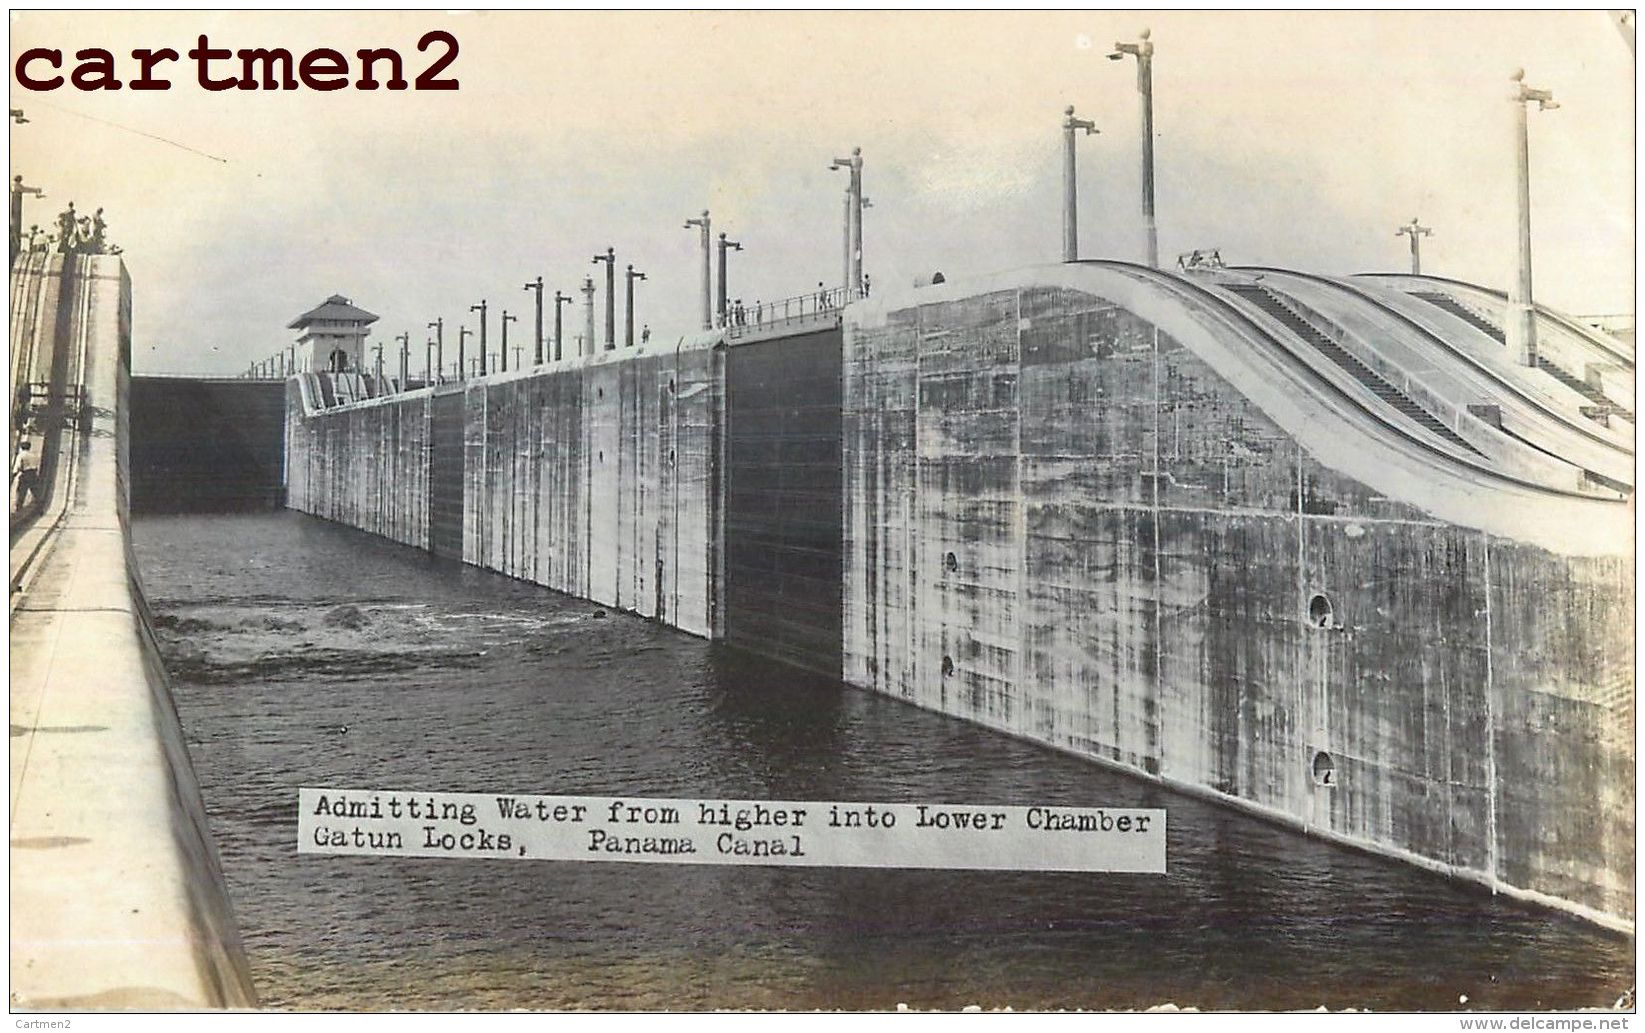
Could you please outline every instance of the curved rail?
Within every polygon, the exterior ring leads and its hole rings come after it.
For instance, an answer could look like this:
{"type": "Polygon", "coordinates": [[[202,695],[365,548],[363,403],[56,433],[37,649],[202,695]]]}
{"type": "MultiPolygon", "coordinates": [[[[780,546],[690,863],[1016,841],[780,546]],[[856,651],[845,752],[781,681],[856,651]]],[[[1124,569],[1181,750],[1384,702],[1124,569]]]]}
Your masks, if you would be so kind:
{"type": "Polygon", "coordinates": [[[1591,502],[1627,505],[1627,498],[1610,498],[1527,480],[1503,472],[1493,467],[1479,464],[1438,446],[1379,413],[1301,358],[1277,337],[1228,300],[1203,286],[1151,267],[1118,260],[1079,260],[1080,265],[1111,268],[1139,280],[1161,286],[1178,296],[1188,298],[1207,306],[1211,312],[1303,370],[1313,383],[1374,420],[1385,429],[1424,452],[1482,477],[1554,497],[1580,499],[1591,502]]]}
{"type": "Polygon", "coordinates": [[[1233,271],[1269,273],[1294,277],[1332,288],[1361,300],[1395,319],[1427,340],[1467,363],[1475,370],[1513,396],[1545,415],[1553,418],[1562,426],[1629,457],[1635,454],[1618,443],[1581,426],[1588,421],[1576,421],[1525,392],[1521,387],[1503,378],[1501,374],[1480,362],[1403,312],[1368,294],[1354,285],[1321,275],[1274,267],[1257,266],[1228,267],[1233,271]]]}
{"type": "MultiPolygon", "coordinates": [[[[1625,364],[1631,370],[1636,366],[1633,355],[1626,355],[1617,350],[1607,336],[1566,314],[1542,305],[1534,305],[1534,310],[1574,333],[1586,343],[1625,364]]],[[[1354,275],[1368,278],[1402,278],[1431,280],[1454,285],[1482,292],[1505,302],[1510,300],[1506,292],[1453,278],[1422,274],[1388,272],[1357,273],[1354,275]]]]}

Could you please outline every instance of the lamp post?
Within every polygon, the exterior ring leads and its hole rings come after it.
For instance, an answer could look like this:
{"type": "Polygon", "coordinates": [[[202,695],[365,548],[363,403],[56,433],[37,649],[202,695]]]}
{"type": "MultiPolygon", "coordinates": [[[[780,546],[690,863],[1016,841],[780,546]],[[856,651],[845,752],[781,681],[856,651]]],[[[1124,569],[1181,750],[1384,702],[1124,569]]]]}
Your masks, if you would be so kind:
{"type": "MultiPolygon", "coordinates": [[[[704,209],[700,218],[687,219],[683,228],[699,227],[702,255],[701,291],[702,323],[704,329],[713,329],[713,314],[711,308],[711,223],[709,210],[704,209]]],[[[722,281],[721,290],[722,298],[724,293],[723,280],[723,262],[721,272],[722,281]]],[[[723,241],[724,234],[720,234],[723,241]]]]}
{"type": "Polygon", "coordinates": [[[1159,268],[1157,229],[1155,210],[1154,140],[1152,93],[1152,60],[1155,45],[1150,41],[1150,31],[1145,28],[1139,34],[1139,41],[1135,43],[1115,42],[1115,52],[1108,54],[1109,60],[1122,60],[1126,54],[1137,58],[1137,87],[1141,98],[1142,166],[1142,209],[1145,222],[1147,241],[1147,262],[1150,267],[1159,268]]]}
{"type": "MultiPolygon", "coordinates": [[[[592,276],[586,276],[581,289],[585,302],[586,330],[578,349],[579,356],[583,355],[586,347],[587,353],[592,354],[596,349],[594,305],[595,286],[592,276]]],[[[596,261],[600,260],[597,256],[596,261]]]]}
{"type": "Polygon", "coordinates": [[[614,265],[615,259],[614,248],[608,247],[605,254],[593,256],[592,264],[606,264],[605,350],[615,350],[615,317],[614,296],[615,280],[614,265]]]}
{"type": "Polygon", "coordinates": [[[645,273],[636,271],[630,263],[626,268],[625,275],[626,296],[625,301],[626,306],[625,347],[634,347],[634,284],[636,280],[643,280],[647,278],[645,273]]]}
{"type": "Polygon", "coordinates": [[[466,352],[466,341],[474,333],[464,325],[459,331],[459,347],[457,359],[457,379],[462,380],[467,379],[466,352]]]}
{"type": "Polygon", "coordinates": [[[479,340],[479,353],[477,367],[477,374],[482,377],[486,375],[487,371],[487,301],[483,298],[481,303],[470,307],[470,312],[478,312],[480,317],[479,340]]]}
{"type": "Polygon", "coordinates": [[[562,359],[562,345],[563,341],[562,320],[562,306],[574,300],[571,296],[563,294],[556,289],[554,300],[555,305],[554,340],[554,358],[557,362],[562,359]]]}
{"type": "Polygon", "coordinates": [[[508,372],[508,323],[517,321],[518,317],[509,313],[505,308],[501,317],[500,372],[508,372]]]}
{"type": "Polygon", "coordinates": [[[543,298],[544,282],[540,274],[534,281],[526,283],[522,289],[529,291],[535,291],[535,341],[534,364],[539,365],[544,362],[543,305],[543,298]]]}
{"type": "Polygon", "coordinates": [[[720,232],[718,240],[718,264],[719,286],[717,301],[718,324],[723,327],[727,325],[728,290],[727,285],[727,250],[742,250],[743,246],[738,242],[728,240],[726,233],[720,232]]]}
{"type": "Polygon", "coordinates": [[[1517,69],[1510,78],[1515,88],[1510,98],[1514,106],[1516,123],[1518,227],[1518,270],[1509,297],[1510,319],[1508,339],[1517,361],[1534,368],[1538,364],[1535,320],[1533,306],[1527,106],[1534,101],[1540,110],[1558,109],[1550,91],[1531,88],[1524,85],[1524,69],[1517,69]]]}
{"type": "Polygon", "coordinates": [[[443,317],[440,317],[428,324],[429,328],[435,330],[435,361],[433,370],[436,377],[443,377],[443,317]]]}
{"type": "Polygon", "coordinates": [[[1062,261],[1073,262],[1078,260],[1076,132],[1082,130],[1088,136],[1099,132],[1091,121],[1074,118],[1074,106],[1070,105],[1065,109],[1065,116],[1062,124],[1064,141],[1063,164],[1063,194],[1062,261]]]}
{"type": "Polygon", "coordinates": [[[834,158],[829,169],[847,169],[849,173],[845,201],[845,289],[847,300],[861,296],[862,276],[862,175],[863,161],[860,147],[853,147],[850,158],[834,158]]]}
{"type": "Polygon", "coordinates": [[[1396,230],[1396,236],[1405,235],[1410,236],[1411,271],[1413,275],[1421,275],[1420,238],[1424,236],[1432,235],[1433,229],[1419,225],[1417,217],[1413,216],[1410,223],[1399,226],[1396,230]]]}
{"type": "Polygon", "coordinates": [[[399,391],[403,392],[408,389],[409,373],[409,353],[410,331],[405,331],[395,339],[401,343],[399,370],[399,391]]]}
{"type": "MultiPolygon", "coordinates": [[[[31,194],[43,198],[45,195],[42,189],[24,185],[22,175],[16,175],[13,181],[9,206],[10,223],[9,227],[10,259],[13,263],[22,251],[22,238],[23,202],[24,195],[31,194]]],[[[33,232],[30,236],[32,250],[33,232]]]]}
{"type": "Polygon", "coordinates": [[[430,387],[434,386],[434,376],[436,369],[434,362],[434,356],[435,340],[431,337],[426,340],[425,351],[425,370],[424,387],[430,387]]]}

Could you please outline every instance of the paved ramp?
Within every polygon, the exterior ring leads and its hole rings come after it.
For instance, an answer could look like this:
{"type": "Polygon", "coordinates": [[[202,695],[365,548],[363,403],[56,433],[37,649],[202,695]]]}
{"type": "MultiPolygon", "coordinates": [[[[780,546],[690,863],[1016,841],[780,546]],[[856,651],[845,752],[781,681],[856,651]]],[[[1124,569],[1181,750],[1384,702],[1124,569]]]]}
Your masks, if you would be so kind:
{"type": "Polygon", "coordinates": [[[43,500],[20,515],[11,550],[10,834],[11,980],[13,1007],[47,1009],[186,1009],[251,1006],[254,999],[200,797],[129,553],[126,473],[130,282],[118,257],[32,255],[13,269],[12,398],[23,399],[22,386],[37,388],[12,410],[14,436],[22,423],[45,450],[43,500]]]}

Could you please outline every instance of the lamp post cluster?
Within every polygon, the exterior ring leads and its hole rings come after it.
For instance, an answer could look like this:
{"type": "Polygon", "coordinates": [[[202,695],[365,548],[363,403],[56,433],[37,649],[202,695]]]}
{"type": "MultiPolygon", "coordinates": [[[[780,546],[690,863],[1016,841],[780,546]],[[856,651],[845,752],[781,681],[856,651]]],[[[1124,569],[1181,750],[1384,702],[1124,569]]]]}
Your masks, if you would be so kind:
{"type": "MultiPolygon", "coordinates": [[[[1129,56],[1137,58],[1137,87],[1140,95],[1141,151],[1142,176],[1141,207],[1145,225],[1147,262],[1150,267],[1159,268],[1157,229],[1155,211],[1153,125],[1152,66],[1154,49],[1149,30],[1144,28],[1135,43],[1116,42],[1108,58],[1117,62],[1129,56]]],[[[1074,116],[1075,108],[1071,105],[1065,109],[1062,126],[1064,139],[1063,158],[1063,247],[1062,260],[1070,263],[1078,260],[1076,133],[1082,131],[1087,136],[1099,133],[1094,123],[1074,116]]]]}
{"type": "MultiPolygon", "coordinates": [[[[1509,98],[1514,107],[1515,125],[1518,248],[1516,274],[1510,288],[1507,339],[1517,362],[1534,368],[1538,363],[1532,283],[1528,124],[1528,107],[1534,103],[1540,112],[1559,108],[1550,91],[1526,86],[1522,68],[1512,74],[1513,89],[1509,98]]],[[[1141,137],[1141,206],[1146,238],[1145,246],[1148,266],[1159,268],[1155,191],[1152,62],[1155,47],[1146,28],[1135,42],[1116,41],[1108,59],[1119,62],[1129,56],[1136,58],[1141,137]]],[[[1073,105],[1065,108],[1063,123],[1063,262],[1078,261],[1076,132],[1092,135],[1099,131],[1091,121],[1075,118],[1073,105]]],[[[1396,236],[1409,236],[1412,275],[1421,275],[1421,238],[1434,232],[1413,217],[1410,223],[1397,227],[1396,236]]]]}

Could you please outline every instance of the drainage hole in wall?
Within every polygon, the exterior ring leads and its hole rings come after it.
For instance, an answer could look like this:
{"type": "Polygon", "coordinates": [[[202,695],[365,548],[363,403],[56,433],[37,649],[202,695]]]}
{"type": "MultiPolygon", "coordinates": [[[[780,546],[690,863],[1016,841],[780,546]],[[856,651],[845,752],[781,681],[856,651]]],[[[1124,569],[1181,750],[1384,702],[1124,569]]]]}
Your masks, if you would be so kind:
{"type": "Polygon", "coordinates": [[[1336,777],[1334,761],[1330,754],[1324,751],[1318,751],[1314,756],[1312,764],[1312,776],[1316,785],[1333,788],[1336,784],[1336,777]]]}
{"type": "Polygon", "coordinates": [[[1328,629],[1335,626],[1334,610],[1330,601],[1324,594],[1316,594],[1311,597],[1308,608],[1308,615],[1309,623],[1315,627],[1328,629]]]}
{"type": "Polygon", "coordinates": [[[941,669],[943,677],[950,677],[954,672],[954,664],[952,658],[947,655],[943,655],[941,663],[941,669]]]}
{"type": "Polygon", "coordinates": [[[675,380],[671,378],[668,385],[668,389],[671,394],[675,393],[676,389],[676,385],[675,380]]]}
{"type": "Polygon", "coordinates": [[[671,449],[668,455],[668,459],[670,466],[676,465],[676,450],[671,449]]]}
{"type": "Polygon", "coordinates": [[[597,399],[603,399],[603,387],[596,387],[596,395],[597,399]]]}
{"type": "Polygon", "coordinates": [[[597,461],[603,463],[603,450],[599,450],[597,454],[597,461]]]}
{"type": "Polygon", "coordinates": [[[947,572],[956,572],[958,568],[958,562],[956,554],[951,551],[946,553],[944,560],[944,567],[947,572]]]}

